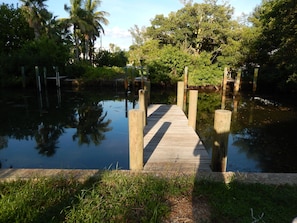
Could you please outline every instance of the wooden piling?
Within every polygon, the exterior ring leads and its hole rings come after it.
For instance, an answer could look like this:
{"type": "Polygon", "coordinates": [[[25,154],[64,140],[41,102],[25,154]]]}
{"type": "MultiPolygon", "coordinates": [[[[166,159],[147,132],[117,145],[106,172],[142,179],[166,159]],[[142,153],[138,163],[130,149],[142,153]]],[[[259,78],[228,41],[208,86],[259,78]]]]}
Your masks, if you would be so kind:
{"type": "Polygon", "coordinates": [[[22,80],[22,84],[23,88],[26,88],[26,83],[25,70],[24,66],[22,66],[21,69],[22,80]]]}
{"type": "Polygon", "coordinates": [[[37,85],[38,91],[41,92],[41,82],[39,73],[39,69],[38,66],[35,66],[36,81],[37,85]]]}
{"type": "Polygon", "coordinates": [[[243,70],[239,69],[238,70],[235,82],[234,91],[234,95],[237,96],[240,88],[241,76],[242,71],[243,70]]]}
{"type": "Polygon", "coordinates": [[[146,126],[147,122],[147,108],[146,95],[146,91],[142,89],[140,89],[139,92],[139,109],[144,112],[143,115],[144,116],[143,119],[143,126],[146,126]]]}
{"type": "Polygon", "coordinates": [[[129,111],[128,117],[129,121],[129,166],[130,170],[142,170],[143,168],[143,156],[144,142],[143,127],[144,129],[143,122],[144,112],[140,110],[136,110],[134,109],[129,111]]]}
{"type": "Polygon", "coordinates": [[[151,82],[150,81],[146,81],[145,84],[144,89],[146,92],[146,99],[147,107],[150,103],[150,98],[151,86],[151,82]]]}
{"type": "Polygon", "coordinates": [[[127,76],[124,80],[124,85],[125,93],[127,96],[128,90],[128,79],[127,76]]]}
{"type": "Polygon", "coordinates": [[[45,90],[47,87],[47,71],[46,67],[43,67],[43,75],[45,90]]]}
{"type": "Polygon", "coordinates": [[[55,69],[56,73],[56,85],[59,89],[60,87],[60,77],[58,68],[56,65],[55,69]]]}
{"type": "Polygon", "coordinates": [[[181,108],[184,112],[184,102],[183,104],[184,96],[184,83],[183,81],[179,81],[178,83],[177,90],[177,106],[181,108]]]}
{"type": "Polygon", "coordinates": [[[183,105],[183,109],[184,111],[187,105],[187,98],[188,82],[188,67],[186,66],[184,70],[184,96],[183,105]]]}
{"type": "Polygon", "coordinates": [[[223,77],[223,81],[222,86],[223,84],[222,89],[224,94],[225,94],[227,86],[227,81],[228,73],[228,69],[226,66],[224,69],[223,77]]]}
{"type": "Polygon", "coordinates": [[[231,111],[219,109],[215,111],[214,124],[214,138],[212,150],[212,158],[211,167],[214,172],[226,172],[227,162],[228,140],[229,132],[230,132],[231,120],[231,116],[232,112],[231,111]]]}
{"type": "Polygon", "coordinates": [[[189,103],[188,120],[188,125],[190,126],[196,131],[197,112],[197,106],[198,94],[198,90],[190,90],[189,93],[189,103]]]}
{"type": "Polygon", "coordinates": [[[255,93],[257,88],[257,83],[259,68],[259,66],[258,66],[254,68],[254,72],[253,85],[253,93],[255,93]]]}

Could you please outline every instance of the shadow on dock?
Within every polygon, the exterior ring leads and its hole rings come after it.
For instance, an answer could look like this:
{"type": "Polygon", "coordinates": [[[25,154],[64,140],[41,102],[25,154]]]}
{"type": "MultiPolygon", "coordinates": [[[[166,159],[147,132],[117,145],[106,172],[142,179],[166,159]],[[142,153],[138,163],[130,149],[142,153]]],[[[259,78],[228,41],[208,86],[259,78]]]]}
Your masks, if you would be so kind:
{"type": "Polygon", "coordinates": [[[170,122],[164,122],[160,128],[153,137],[148,143],[146,147],[144,149],[144,165],[145,165],[158,145],[162,139],[169,128],[171,124],[170,122]]]}
{"type": "Polygon", "coordinates": [[[144,135],[146,135],[156,124],[161,118],[165,116],[166,113],[170,110],[171,106],[166,105],[168,106],[162,105],[158,106],[157,109],[153,109],[154,105],[152,105],[150,110],[147,112],[151,112],[149,113],[148,114],[148,119],[150,120],[144,130],[144,135]]]}

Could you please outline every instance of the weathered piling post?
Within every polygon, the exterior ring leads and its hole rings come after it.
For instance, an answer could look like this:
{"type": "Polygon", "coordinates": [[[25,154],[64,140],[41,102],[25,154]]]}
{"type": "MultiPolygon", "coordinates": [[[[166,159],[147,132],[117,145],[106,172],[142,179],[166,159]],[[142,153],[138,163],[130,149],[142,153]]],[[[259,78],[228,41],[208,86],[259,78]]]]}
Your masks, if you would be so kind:
{"type": "Polygon", "coordinates": [[[125,95],[129,94],[128,93],[128,78],[126,77],[125,76],[124,83],[125,95]]]}
{"type": "Polygon", "coordinates": [[[26,88],[26,83],[25,70],[24,66],[22,66],[21,69],[22,80],[22,84],[23,88],[26,88]]]}
{"type": "Polygon", "coordinates": [[[146,92],[146,99],[147,107],[150,103],[150,99],[151,87],[151,82],[150,81],[146,81],[145,84],[144,89],[146,92]]]}
{"type": "Polygon", "coordinates": [[[38,66],[35,66],[36,81],[37,85],[38,91],[41,92],[41,82],[39,73],[39,69],[38,66]]]}
{"type": "Polygon", "coordinates": [[[184,70],[184,95],[183,106],[183,110],[185,110],[187,105],[187,98],[188,82],[188,67],[186,66],[184,70]]]}
{"type": "Polygon", "coordinates": [[[211,167],[214,172],[226,172],[227,162],[228,140],[229,132],[230,132],[231,120],[231,116],[232,112],[231,111],[219,109],[215,111],[214,124],[214,138],[212,150],[212,158],[211,167]]]}
{"type": "Polygon", "coordinates": [[[141,89],[144,89],[144,78],[143,65],[144,59],[142,58],[140,59],[141,69],[141,89]]]}
{"type": "Polygon", "coordinates": [[[143,115],[144,116],[143,119],[143,126],[146,126],[147,122],[147,110],[146,95],[146,91],[142,89],[140,89],[139,92],[139,109],[144,112],[143,115]]]}
{"type": "Polygon", "coordinates": [[[189,102],[188,119],[188,125],[190,126],[196,131],[197,112],[197,106],[198,94],[198,90],[190,90],[189,93],[189,102]]]}
{"type": "Polygon", "coordinates": [[[184,112],[184,102],[183,104],[184,96],[184,83],[183,81],[179,81],[178,83],[177,90],[177,106],[181,108],[184,112]]]}
{"type": "Polygon", "coordinates": [[[222,92],[221,103],[221,109],[223,109],[224,111],[226,104],[226,96],[224,92],[222,92]]]}
{"type": "Polygon", "coordinates": [[[128,91],[128,69],[126,65],[125,69],[125,73],[124,84],[125,94],[127,97],[128,91]]]}
{"type": "Polygon", "coordinates": [[[56,73],[56,85],[59,89],[60,87],[60,77],[58,68],[56,65],[55,69],[56,73]]]}
{"type": "Polygon", "coordinates": [[[143,168],[143,150],[144,146],[143,129],[143,122],[144,112],[140,110],[136,110],[134,109],[129,111],[128,117],[129,125],[129,169],[132,170],[142,170],[143,168]]]}
{"type": "Polygon", "coordinates": [[[253,85],[253,93],[255,93],[257,88],[257,83],[259,68],[261,66],[257,65],[254,69],[253,85]]]}
{"type": "Polygon", "coordinates": [[[222,86],[223,94],[225,94],[227,86],[228,71],[228,69],[226,66],[224,69],[223,77],[223,81],[222,85],[224,86],[222,86]]]}
{"type": "Polygon", "coordinates": [[[227,82],[228,72],[228,68],[226,67],[225,66],[223,75],[222,90],[222,94],[221,92],[222,96],[221,105],[221,109],[225,109],[226,97],[227,82]]]}
{"type": "Polygon", "coordinates": [[[234,95],[237,96],[240,88],[241,77],[242,69],[238,69],[238,70],[235,82],[234,91],[234,95]]]}
{"type": "Polygon", "coordinates": [[[45,89],[47,89],[47,71],[46,67],[43,67],[43,76],[45,89]]]}

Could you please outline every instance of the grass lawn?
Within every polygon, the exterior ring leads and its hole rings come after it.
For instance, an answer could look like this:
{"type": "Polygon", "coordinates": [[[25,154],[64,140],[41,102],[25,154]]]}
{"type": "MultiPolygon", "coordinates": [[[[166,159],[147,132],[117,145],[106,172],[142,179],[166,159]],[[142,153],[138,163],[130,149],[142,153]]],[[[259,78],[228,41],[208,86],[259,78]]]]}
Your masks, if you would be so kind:
{"type": "Polygon", "coordinates": [[[98,177],[81,182],[71,178],[59,177],[47,178],[23,181],[5,182],[0,182],[0,222],[79,222],[219,222],[270,222],[291,222],[293,218],[297,216],[297,186],[282,185],[278,186],[255,184],[246,184],[235,182],[227,184],[203,180],[197,181],[192,177],[187,176],[168,178],[163,178],[145,174],[130,174],[119,171],[105,171],[98,177]]]}

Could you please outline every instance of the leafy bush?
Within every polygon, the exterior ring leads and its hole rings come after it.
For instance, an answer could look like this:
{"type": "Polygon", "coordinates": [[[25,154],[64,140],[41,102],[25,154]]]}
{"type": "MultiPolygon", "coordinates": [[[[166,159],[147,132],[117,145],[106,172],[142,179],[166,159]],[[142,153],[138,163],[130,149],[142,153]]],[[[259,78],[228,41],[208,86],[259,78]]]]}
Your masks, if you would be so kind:
{"type": "Polygon", "coordinates": [[[218,67],[217,64],[212,64],[211,61],[211,55],[210,53],[202,52],[197,59],[194,60],[192,65],[190,66],[189,67],[189,85],[196,86],[217,85],[221,84],[223,73],[223,68],[218,67]]]}
{"type": "Polygon", "coordinates": [[[97,67],[87,66],[85,72],[82,77],[82,78],[85,83],[94,81],[109,80],[113,80],[119,78],[123,78],[125,73],[124,68],[118,67],[97,67]]]}
{"type": "Polygon", "coordinates": [[[85,64],[87,63],[85,62],[81,61],[83,62],[79,62],[67,65],[65,68],[66,77],[67,75],[70,78],[78,78],[80,77],[86,72],[87,68],[89,65],[85,64]]]}

